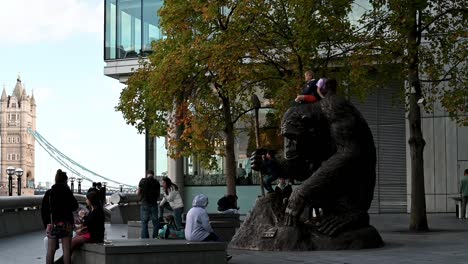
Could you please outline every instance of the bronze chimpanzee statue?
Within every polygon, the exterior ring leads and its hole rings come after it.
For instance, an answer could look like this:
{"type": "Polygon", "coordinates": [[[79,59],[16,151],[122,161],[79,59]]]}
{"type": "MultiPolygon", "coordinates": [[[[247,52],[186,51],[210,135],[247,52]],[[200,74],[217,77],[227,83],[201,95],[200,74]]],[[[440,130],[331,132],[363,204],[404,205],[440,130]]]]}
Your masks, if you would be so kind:
{"type": "Polygon", "coordinates": [[[373,198],[376,174],[376,152],[372,134],[365,120],[356,108],[348,101],[334,95],[326,97],[317,104],[303,104],[289,109],[284,116],[281,128],[282,134],[285,138],[285,157],[288,175],[302,182],[293,192],[289,199],[286,211],[286,225],[296,225],[306,205],[312,203],[323,210],[323,215],[318,225],[318,231],[329,235],[333,235],[351,226],[356,227],[368,226],[369,220],[367,212],[373,198]]]}
{"type": "MultiPolygon", "coordinates": [[[[258,199],[256,204],[242,226],[234,237],[230,246],[234,248],[244,248],[274,250],[299,250],[361,248],[381,247],[383,243],[377,231],[369,225],[368,211],[373,197],[376,175],[376,152],[372,134],[367,123],[358,110],[347,100],[331,93],[317,103],[293,105],[284,115],[281,126],[281,132],[285,140],[282,168],[286,177],[302,182],[292,193],[286,205],[278,206],[273,194],[258,199]],[[312,224],[305,223],[302,217],[304,209],[310,206],[322,208],[320,220],[312,224]]],[[[252,169],[262,169],[254,165],[252,169]]]]}

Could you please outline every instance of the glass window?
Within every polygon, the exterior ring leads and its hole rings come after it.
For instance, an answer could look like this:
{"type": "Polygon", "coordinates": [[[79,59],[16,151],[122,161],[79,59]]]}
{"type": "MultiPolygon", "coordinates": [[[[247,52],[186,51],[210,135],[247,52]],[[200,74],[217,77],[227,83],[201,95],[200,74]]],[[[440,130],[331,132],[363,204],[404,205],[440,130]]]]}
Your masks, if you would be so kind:
{"type": "Polygon", "coordinates": [[[119,0],[117,7],[117,58],[132,58],[137,57],[141,49],[141,0],[119,0]]]}
{"type": "Polygon", "coordinates": [[[116,0],[105,0],[105,29],[104,52],[105,60],[112,59],[116,58],[116,0]]]}
{"type": "Polygon", "coordinates": [[[160,8],[161,8],[163,4],[163,0],[143,0],[143,25],[142,23],[143,31],[143,38],[142,55],[145,56],[151,52],[151,45],[152,41],[162,38],[161,31],[159,27],[159,19],[158,12],[160,8]]]}
{"type": "Polygon", "coordinates": [[[130,58],[134,58],[138,56],[147,56],[151,51],[151,43],[152,41],[163,37],[159,26],[159,17],[157,13],[162,6],[164,2],[163,0],[105,0],[105,21],[104,54],[104,59],[108,60],[130,58]]]}

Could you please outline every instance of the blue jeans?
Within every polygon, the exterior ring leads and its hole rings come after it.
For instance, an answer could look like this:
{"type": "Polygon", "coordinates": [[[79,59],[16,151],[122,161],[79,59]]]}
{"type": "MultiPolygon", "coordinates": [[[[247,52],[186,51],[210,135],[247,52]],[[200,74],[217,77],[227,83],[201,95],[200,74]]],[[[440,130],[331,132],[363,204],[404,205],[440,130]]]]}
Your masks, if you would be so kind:
{"type": "Polygon", "coordinates": [[[163,217],[164,215],[164,210],[167,209],[171,211],[173,211],[174,220],[176,225],[176,227],[179,231],[182,227],[182,214],[184,210],[184,207],[176,208],[172,208],[167,202],[161,207],[160,208],[160,216],[163,217]]]}
{"type": "Polygon", "coordinates": [[[151,205],[143,203],[141,206],[140,210],[141,222],[141,238],[149,238],[148,223],[150,219],[151,219],[153,226],[153,232],[152,237],[155,238],[158,236],[159,225],[158,212],[158,206],[156,205],[151,205]]]}

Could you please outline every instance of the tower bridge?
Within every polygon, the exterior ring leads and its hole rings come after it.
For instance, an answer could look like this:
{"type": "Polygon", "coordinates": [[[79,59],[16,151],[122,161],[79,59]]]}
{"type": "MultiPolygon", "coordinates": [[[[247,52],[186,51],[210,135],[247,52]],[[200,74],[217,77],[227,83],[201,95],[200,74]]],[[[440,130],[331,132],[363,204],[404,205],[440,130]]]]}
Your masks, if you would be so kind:
{"type": "Polygon", "coordinates": [[[108,183],[107,188],[109,192],[119,191],[126,192],[133,192],[137,186],[119,182],[99,174],[89,169],[67,156],[43,137],[36,129],[36,101],[33,92],[28,94],[22,81],[18,75],[15,87],[9,96],[4,85],[0,100],[0,139],[1,143],[0,152],[0,196],[19,195],[31,195],[43,192],[41,188],[35,189],[36,184],[35,179],[35,142],[48,153],[52,159],[56,161],[73,175],[72,182],[76,179],[77,185],[81,184],[90,186],[92,182],[104,182],[108,183]],[[21,175],[15,174],[15,169],[24,171],[21,175]],[[11,175],[7,173],[7,168],[10,168],[11,175]]]}
{"type": "MultiPolygon", "coordinates": [[[[32,195],[34,192],[35,170],[35,160],[34,155],[35,151],[34,138],[26,131],[29,129],[36,130],[36,102],[33,93],[28,94],[19,75],[17,81],[12,93],[8,96],[4,85],[0,101],[0,136],[1,140],[0,155],[1,156],[0,163],[1,172],[0,183],[0,196],[4,195],[8,195],[9,176],[6,172],[7,167],[20,168],[24,171],[15,185],[22,185],[22,195],[32,195]]],[[[17,194],[17,187],[13,192],[17,194]]]]}

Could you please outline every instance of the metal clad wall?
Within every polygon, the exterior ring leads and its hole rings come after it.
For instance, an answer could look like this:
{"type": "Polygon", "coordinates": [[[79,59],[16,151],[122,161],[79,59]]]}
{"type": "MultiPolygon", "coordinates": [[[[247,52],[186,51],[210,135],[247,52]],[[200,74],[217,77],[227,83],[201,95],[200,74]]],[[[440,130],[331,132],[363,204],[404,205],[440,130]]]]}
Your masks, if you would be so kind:
{"type": "Polygon", "coordinates": [[[377,174],[376,185],[374,193],[374,199],[369,212],[374,213],[389,213],[406,212],[406,153],[405,130],[405,108],[403,102],[398,98],[399,84],[395,83],[383,89],[379,89],[375,94],[369,96],[364,103],[356,99],[351,99],[366,119],[372,131],[377,151],[377,174]]]}
{"type": "MultiPolygon", "coordinates": [[[[377,122],[378,118],[377,114],[378,114],[377,108],[378,104],[378,98],[376,94],[372,94],[367,97],[365,101],[360,100],[355,98],[351,100],[353,103],[359,110],[363,116],[366,120],[371,130],[373,135],[377,151],[378,149],[378,142],[376,137],[378,134],[378,129],[377,122]]],[[[376,185],[374,189],[374,198],[372,202],[371,206],[368,213],[379,213],[380,196],[379,187],[379,180],[378,165],[376,168],[377,177],[376,180],[376,185]]],[[[377,160],[379,159],[378,150],[377,152],[377,160]]]]}
{"type": "Polygon", "coordinates": [[[402,212],[406,212],[406,166],[405,143],[405,129],[404,125],[394,125],[380,126],[378,140],[380,144],[378,165],[379,169],[380,210],[381,213],[402,212]]]}
{"type": "Polygon", "coordinates": [[[406,153],[405,130],[405,108],[403,102],[398,95],[399,88],[397,82],[387,87],[379,90],[378,111],[378,123],[379,131],[377,139],[379,142],[379,156],[378,165],[379,169],[380,209],[380,213],[406,212],[406,208],[407,204],[406,199],[406,153]]]}

